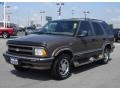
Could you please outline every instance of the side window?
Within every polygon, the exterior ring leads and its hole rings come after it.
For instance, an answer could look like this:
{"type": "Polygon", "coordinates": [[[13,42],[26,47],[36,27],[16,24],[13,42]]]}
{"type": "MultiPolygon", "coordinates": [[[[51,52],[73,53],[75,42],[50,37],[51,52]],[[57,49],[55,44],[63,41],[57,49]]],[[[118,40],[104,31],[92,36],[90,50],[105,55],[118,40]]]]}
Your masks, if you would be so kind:
{"type": "Polygon", "coordinates": [[[92,35],[92,29],[90,23],[87,21],[81,21],[80,27],[78,32],[79,36],[82,32],[83,31],[85,30],[88,31],[88,35],[92,35]]]}
{"type": "Polygon", "coordinates": [[[112,29],[105,23],[101,23],[101,24],[105,30],[105,31],[108,35],[111,34],[109,35],[113,34],[112,29]]]}
{"type": "Polygon", "coordinates": [[[58,24],[54,22],[49,24],[47,25],[49,26],[45,27],[48,32],[55,32],[55,29],[57,25],[58,24]]]}
{"type": "Polygon", "coordinates": [[[101,27],[98,23],[94,22],[92,22],[93,27],[96,35],[103,35],[104,33],[101,27]]]}

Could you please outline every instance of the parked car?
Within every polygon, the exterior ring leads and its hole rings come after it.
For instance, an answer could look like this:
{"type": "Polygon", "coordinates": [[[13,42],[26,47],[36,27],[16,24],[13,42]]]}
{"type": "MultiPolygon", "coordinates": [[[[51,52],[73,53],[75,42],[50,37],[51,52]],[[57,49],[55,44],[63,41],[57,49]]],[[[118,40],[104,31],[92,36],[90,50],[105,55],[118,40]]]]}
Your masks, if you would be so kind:
{"type": "Polygon", "coordinates": [[[0,36],[1,34],[3,38],[9,38],[11,36],[16,36],[17,34],[17,32],[12,28],[0,28],[0,36]]]}
{"type": "Polygon", "coordinates": [[[110,53],[113,51],[114,47],[113,42],[114,44],[114,37],[112,31],[106,22],[100,20],[92,19],[68,19],[66,20],[56,20],[48,22],[42,29],[40,32],[23,37],[14,39],[15,40],[9,40],[7,43],[8,48],[7,52],[3,54],[4,57],[7,62],[13,65],[16,70],[21,71],[25,71],[31,68],[42,69],[47,69],[51,70],[51,74],[53,78],[62,80],[68,78],[71,74],[72,67],[76,67],[87,64],[97,61],[101,61],[103,64],[107,64],[109,62],[110,58],[110,53]]]}
{"type": "Polygon", "coordinates": [[[25,30],[25,28],[23,27],[19,27],[18,32],[24,32],[25,30]]]}
{"type": "Polygon", "coordinates": [[[120,29],[113,29],[114,37],[115,42],[119,42],[117,41],[120,40],[120,29]]]}
{"type": "Polygon", "coordinates": [[[25,30],[25,35],[28,35],[34,32],[35,30],[35,28],[31,27],[26,27],[25,30]]]}
{"type": "Polygon", "coordinates": [[[27,27],[25,31],[25,35],[29,35],[40,31],[40,29],[35,29],[31,27],[27,27]]]}
{"type": "Polygon", "coordinates": [[[4,28],[3,23],[4,22],[0,22],[0,36],[1,34],[3,38],[9,38],[11,36],[16,36],[17,34],[17,29],[18,29],[16,25],[11,23],[8,23],[6,28],[4,28]]]}

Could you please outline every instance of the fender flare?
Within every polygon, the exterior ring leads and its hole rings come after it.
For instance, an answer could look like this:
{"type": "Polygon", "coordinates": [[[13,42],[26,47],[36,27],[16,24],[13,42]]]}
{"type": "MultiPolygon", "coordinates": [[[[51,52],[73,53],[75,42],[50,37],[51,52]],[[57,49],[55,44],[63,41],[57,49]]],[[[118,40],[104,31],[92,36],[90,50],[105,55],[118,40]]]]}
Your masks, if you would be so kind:
{"type": "Polygon", "coordinates": [[[66,51],[70,51],[73,55],[73,51],[69,48],[65,47],[66,48],[59,48],[58,50],[58,48],[53,51],[52,55],[53,57],[59,55],[61,52],[66,51]]]}

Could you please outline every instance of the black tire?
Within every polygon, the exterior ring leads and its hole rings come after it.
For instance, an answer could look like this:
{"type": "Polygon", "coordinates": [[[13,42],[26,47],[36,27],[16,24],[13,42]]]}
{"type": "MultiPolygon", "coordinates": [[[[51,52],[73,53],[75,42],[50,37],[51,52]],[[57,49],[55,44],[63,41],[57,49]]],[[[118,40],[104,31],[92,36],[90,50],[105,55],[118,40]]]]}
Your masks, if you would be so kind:
{"type": "Polygon", "coordinates": [[[71,73],[71,58],[69,54],[62,54],[60,55],[56,58],[54,63],[53,64],[51,72],[52,77],[57,80],[62,80],[67,78],[70,77],[71,73]],[[61,65],[62,65],[62,66],[61,67],[61,65]],[[66,66],[65,67],[65,65],[66,65],[66,66]],[[64,71],[64,69],[65,69],[65,70],[64,71]]]}
{"type": "Polygon", "coordinates": [[[6,39],[7,38],[9,38],[9,34],[7,32],[3,32],[2,37],[6,39]]]}
{"type": "Polygon", "coordinates": [[[26,37],[28,35],[26,31],[25,33],[26,37]]]}
{"type": "Polygon", "coordinates": [[[116,37],[114,41],[117,42],[118,42],[118,39],[116,37]]]}
{"type": "Polygon", "coordinates": [[[108,63],[110,59],[110,49],[109,48],[105,48],[103,54],[103,59],[101,60],[102,64],[108,64],[108,63]]]}
{"type": "Polygon", "coordinates": [[[14,65],[15,70],[19,71],[20,72],[25,72],[29,70],[29,68],[26,68],[14,65]]]}

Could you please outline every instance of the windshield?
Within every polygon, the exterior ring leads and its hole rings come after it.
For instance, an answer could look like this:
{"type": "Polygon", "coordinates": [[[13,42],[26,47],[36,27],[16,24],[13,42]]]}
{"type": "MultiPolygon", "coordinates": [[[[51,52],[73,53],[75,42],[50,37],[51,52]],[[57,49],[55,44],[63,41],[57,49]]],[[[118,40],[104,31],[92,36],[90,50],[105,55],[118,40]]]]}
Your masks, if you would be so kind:
{"type": "Polygon", "coordinates": [[[62,35],[70,35],[70,36],[74,35],[74,34],[78,27],[78,21],[50,21],[52,22],[48,22],[42,29],[39,33],[48,34],[62,35]]]}

